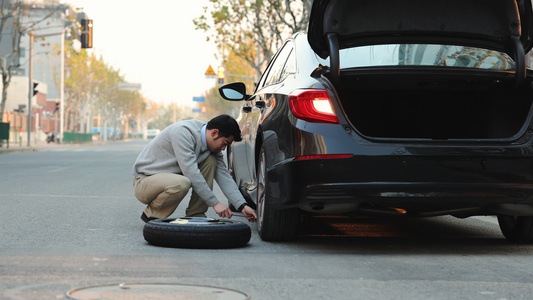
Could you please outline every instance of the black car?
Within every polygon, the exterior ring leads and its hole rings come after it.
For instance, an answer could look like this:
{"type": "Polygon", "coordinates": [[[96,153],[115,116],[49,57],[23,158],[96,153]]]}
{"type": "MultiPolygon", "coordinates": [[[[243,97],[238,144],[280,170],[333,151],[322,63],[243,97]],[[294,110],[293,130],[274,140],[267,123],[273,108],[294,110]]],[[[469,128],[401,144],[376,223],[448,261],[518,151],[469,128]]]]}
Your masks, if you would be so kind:
{"type": "Polygon", "coordinates": [[[420,217],[450,215],[462,218],[479,215],[496,215],[505,238],[514,242],[533,242],[533,75],[527,67],[529,60],[527,54],[532,46],[533,15],[531,0],[452,0],[446,1],[398,0],[321,0],[313,3],[308,32],[296,34],[285,43],[269,64],[252,95],[247,95],[244,84],[233,83],[220,87],[220,94],[227,100],[244,102],[239,117],[243,140],[228,148],[228,167],[246,199],[257,206],[259,235],[265,240],[289,240],[296,237],[301,213],[384,215],[420,217]]]}

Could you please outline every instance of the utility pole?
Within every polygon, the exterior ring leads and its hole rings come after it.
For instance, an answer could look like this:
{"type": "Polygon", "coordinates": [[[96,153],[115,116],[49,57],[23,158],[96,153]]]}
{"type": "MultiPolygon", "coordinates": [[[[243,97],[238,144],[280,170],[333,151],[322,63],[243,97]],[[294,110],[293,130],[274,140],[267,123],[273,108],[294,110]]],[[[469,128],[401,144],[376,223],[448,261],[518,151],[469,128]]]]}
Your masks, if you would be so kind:
{"type": "Polygon", "coordinates": [[[31,103],[32,105],[33,91],[33,50],[34,38],[33,31],[31,31],[27,34],[29,34],[30,42],[30,48],[29,73],[29,83],[28,88],[29,86],[28,97],[28,118],[27,139],[27,144],[28,148],[30,146],[31,136],[31,128],[32,112],[32,108],[31,103]]]}
{"type": "Polygon", "coordinates": [[[61,45],[60,72],[60,113],[59,111],[60,117],[60,122],[59,127],[60,125],[59,140],[61,142],[63,142],[64,132],[64,113],[65,105],[64,92],[65,70],[65,34],[63,31],[61,34],[61,45]]]}

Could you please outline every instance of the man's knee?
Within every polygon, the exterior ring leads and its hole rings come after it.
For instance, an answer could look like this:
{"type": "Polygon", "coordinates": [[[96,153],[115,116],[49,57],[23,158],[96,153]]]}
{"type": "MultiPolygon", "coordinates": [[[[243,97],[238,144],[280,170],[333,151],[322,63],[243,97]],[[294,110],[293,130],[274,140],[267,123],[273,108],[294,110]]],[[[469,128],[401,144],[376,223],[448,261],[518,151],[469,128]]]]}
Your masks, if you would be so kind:
{"type": "Polygon", "coordinates": [[[199,163],[199,168],[202,175],[208,184],[211,189],[212,189],[213,181],[215,174],[217,166],[217,160],[215,156],[216,155],[210,154],[207,159],[200,164],[199,163]]]}
{"type": "Polygon", "coordinates": [[[217,160],[214,154],[210,154],[203,162],[199,164],[199,168],[201,172],[205,177],[205,174],[213,173],[216,169],[217,165],[217,160]]]}
{"type": "Polygon", "coordinates": [[[185,177],[183,179],[176,183],[172,185],[167,186],[164,190],[164,192],[172,196],[176,195],[178,196],[182,195],[185,196],[190,188],[191,187],[191,183],[189,179],[185,177]]]}
{"type": "Polygon", "coordinates": [[[217,160],[216,161],[216,156],[214,154],[210,154],[204,163],[206,163],[211,166],[216,166],[217,160]]]}
{"type": "Polygon", "coordinates": [[[157,176],[162,174],[157,174],[137,180],[134,185],[135,195],[140,202],[147,204],[164,194],[168,197],[165,198],[177,199],[181,200],[188,192],[191,186],[190,180],[184,176],[173,174],[165,174],[165,176],[157,176]],[[167,176],[172,175],[174,176],[167,176]]]}

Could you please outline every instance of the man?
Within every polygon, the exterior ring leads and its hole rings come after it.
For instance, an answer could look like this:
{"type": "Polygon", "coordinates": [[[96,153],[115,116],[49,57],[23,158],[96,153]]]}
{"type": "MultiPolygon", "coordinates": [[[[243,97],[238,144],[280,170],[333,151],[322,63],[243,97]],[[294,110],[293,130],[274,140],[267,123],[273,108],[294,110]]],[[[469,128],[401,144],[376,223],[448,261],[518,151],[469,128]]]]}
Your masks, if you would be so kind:
{"type": "Polygon", "coordinates": [[[207,124],[198,120],[185,120],[169,126],[156,136],[140,153],[133,167],[135,197],[147,206],[141,216],[142,221],[147,222],[152,219],[165,218],[172,214],[183,199],[191,186],[193,191],[186,213],[186,217],[204,217],[208,207],[212,207],[219,217],[231,218],[233,214],[229,207],[219,202],[213,191],[213,180],[215,180],[231,204],[239,210],[251,222],[255,222],[257,218],[255,210],[248,206],[229,173],[223,160],[222,151],[234,141],[241,141],[241,133],[236,120],[227,115],[220,115],[210,120],[207,124]]]}

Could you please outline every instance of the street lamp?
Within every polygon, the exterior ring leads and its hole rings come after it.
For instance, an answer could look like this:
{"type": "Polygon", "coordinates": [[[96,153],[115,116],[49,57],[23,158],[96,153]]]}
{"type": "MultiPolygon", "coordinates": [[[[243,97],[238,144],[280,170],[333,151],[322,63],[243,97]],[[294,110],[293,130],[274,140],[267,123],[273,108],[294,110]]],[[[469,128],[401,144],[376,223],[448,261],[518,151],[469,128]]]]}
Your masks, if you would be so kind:
{"type": "Polygon", "coordinates": [[[29,58],[29,81],[28,104],[28,139],[27,143],[28,147],[30,146],[31,134],[31,106],[33,95],[34,86],[33,85],[33,49],[35,37],[41,38],[45,37],[54,36],[60,35],[61,39],[60,64],[60,99],[59,103],[60,117],[60,123],[59,127],[60,131],[59,136],[59,140],[63,140],[64,130],[63,126],[64,120],[64,81],[65,77],[64,68],[64,56],[65,32],[65,28],[63,31],[54,33],[44,34],[34,34],[34,30],[29,32],[30,41],[29,58]]]}

